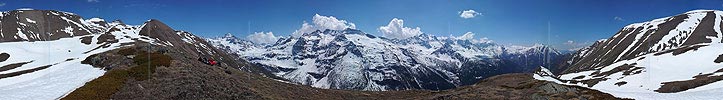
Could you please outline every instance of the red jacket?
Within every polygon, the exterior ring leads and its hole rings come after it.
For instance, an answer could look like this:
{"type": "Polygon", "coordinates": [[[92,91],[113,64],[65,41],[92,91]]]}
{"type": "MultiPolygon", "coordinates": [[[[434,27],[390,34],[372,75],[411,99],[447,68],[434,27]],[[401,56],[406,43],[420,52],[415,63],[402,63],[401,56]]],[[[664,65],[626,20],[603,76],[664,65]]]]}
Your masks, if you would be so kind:
{"type": "Polygon", "coordinates": [[[210,65],[216,65],[218,63],[214,60],[209,60],[210,65]]]}

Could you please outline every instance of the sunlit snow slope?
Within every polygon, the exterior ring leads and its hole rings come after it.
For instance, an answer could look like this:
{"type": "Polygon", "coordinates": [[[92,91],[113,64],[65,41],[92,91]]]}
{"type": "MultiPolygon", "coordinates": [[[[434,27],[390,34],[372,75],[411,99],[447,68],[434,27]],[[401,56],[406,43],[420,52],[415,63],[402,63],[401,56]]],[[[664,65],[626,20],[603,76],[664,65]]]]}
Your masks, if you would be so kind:
{"type": "Polygon", "coordinates": [[[16,27],[19,31],[2,31],[2,34],[13,34],[11,32],[17,32],[14,37],[6,38],[2,38],[4,42],[0,42],[0,76],[0,100],[23,100],[38,99],[42,100],[55,99],[59,98],[81,86],[86,82],[101,76],[105,71],[99,68],[94,68],[93,66],[80,63],[88,56],[126,46],[133,45],[132,42],[142,41],[157,44],[145,36],[139,36],[140,26],[136,26],[126,25],[118,21],[107,23],[102,19],[96,18],[85,20],[78,16],[71,13],[47,10],[27,10],[19,11],[2,12],[7,15],[3,17],[2,23],[15,23],[13,22],[8,22],[7,17],[14,17],[11,19],[27,19],[30,23],[24,26],[2,26],[3,28],[12,27],[16,27]],[[57,26],[41,26],[34,23],[57,23],[59,21],[71,24],[57,24],[57,26]],[[44,18],[42,17],[32,17],[22,18],[26,16],[39,16],[37,15],[55,16],[42,19],[33,20],[30,18],[44,18]],[[24,13],[40,13],[38,14],[22,14],[7,16],[10,13],[24,13]],[[54,29],[51,27],[65,27],[57,31],[47,31],[54,29]],[[34,35],[23,38],[24,35],[34,35]],[[76,34],[81,31],[85,34],[76,34]],[[40,34],[44,32],[48,33],[40,34]]]}

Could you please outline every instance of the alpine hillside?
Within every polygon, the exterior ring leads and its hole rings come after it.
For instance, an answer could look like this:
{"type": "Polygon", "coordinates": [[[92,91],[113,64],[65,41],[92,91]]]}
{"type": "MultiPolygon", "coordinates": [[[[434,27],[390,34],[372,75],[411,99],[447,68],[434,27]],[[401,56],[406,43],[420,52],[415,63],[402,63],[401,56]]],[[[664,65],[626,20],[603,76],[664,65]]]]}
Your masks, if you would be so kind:
{"type": "Polygon", "coordinates": [[[716,99],[720,98],[719,94],[723,91],[723,58],[723,36],[721,32],[723,12],[715,10],[694,10],[681,14],[657,19],[645,22],[631,24],[626,26],[613,36],[607,39],[599,40],[590,47],[584,48],[573,54],[572,58],[564,63],[568,69],[558,75],[535,75],[538,79],[554,81],[565,84],[582,86],[613,94],[617,97],[640,99],[654,99],[658,98],[675,99],[716,99]]]}
{"type": "Polygon", "coordinates": [[[0,41],[0,66],[0,99],[56,99],[67,95],[74,90],[82,86],[87,82],[104,75],[105,71],[124,69],[128,67],[126,60],[118,59],[127,57],[113,58],[98,56],[98,54],[109,52],[115,52],[122,48],[136,48],[147,51],[160,51],[171,54],[183,54],[183,58],[193,59],[204,56],[214,58],[225,63],[220,66],[228,66],[227,70],[242,70],[254,73],[268,73],[263,70],[246,64],[235,56],[229,56],[206,43],[203,39],[184,31],[176,31],[157,20],[149,20],[142,25],[127,25],[118,20],[109,22],[99,18],[85,19],[73,13],[51,10],[20,9],[1,13],[0,22],[1,36],[0,41]],[[115,62],[99,66],[101,62],[110,60],[115,62]]]}

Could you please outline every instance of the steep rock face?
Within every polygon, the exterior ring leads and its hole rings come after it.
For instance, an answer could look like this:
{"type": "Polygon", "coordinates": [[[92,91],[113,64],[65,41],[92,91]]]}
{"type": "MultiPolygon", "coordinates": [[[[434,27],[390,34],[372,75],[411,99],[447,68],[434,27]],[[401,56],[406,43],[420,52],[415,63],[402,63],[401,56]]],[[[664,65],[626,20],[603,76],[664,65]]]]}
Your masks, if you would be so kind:
{"type": "MultiPolygon", "coordinates": [[[[217,47],[240,56],[259,66],[263,66],[274,74],[291,82],[321,88],[363,90],[394,90],[417,89],[430,89],[434,90],[447,89],[465,85],[473,84],[484,78],[500,74],[525,71],[519,63],[514,62],[514,60],[542,60],[545,53],[540,53],[546,48],[551,55],[559,55],[559,52],[545,46],[533,47],[518,47],[518,49],[508,49],[504,46],[489,42],[465,40],[456,38],[440,37],[424,34],[404,39],[389,39],[368,34],[359,30],[348,29],[344,30],[319,30],[309,33],[305,33],[298,37],[281,38],[276,43],[267,45],[254,44],[246,40],[234,39],[232,35],[207,40],[217,47]],[[526,55],[532,57],[529,59],[520,59],[526,55]]],[[[538,63],[533,63],[526,65],[539,67],[542,62],[538,63]]]]}
{"type": "Polygon", "coordinates": [[[679,97],[688,97],[713,98],[717,96],[707,96],[707,94],[718,93],[723,90],[721,83],[723,79],[723,65],[718,61],[723,53],[723,34],[721,30],[723,11],[709,10],[695,10],[681,14],[640,23],[630,24],[608,39],[599,40],[588,48],[584,48],[573,54],[571,59],[565,62],[569,68],[559,75],[552,75],[543,79],[557,81],[564,84],[577,85],[600,90],[618,96],[640,99],[651,97],[667,97],[685,99],[679,97]]]}
{"type": "Polygon", "coordinates": [[[29,41],[40,41],[57,40],[61,38],[76,36],[80,36],[103,31],[96,28],[90,28],[84,24],[92,22],[72,13],[50,10],[14,10],[7,12],[2,12],[0,16],[0,42],[29,41]]]}

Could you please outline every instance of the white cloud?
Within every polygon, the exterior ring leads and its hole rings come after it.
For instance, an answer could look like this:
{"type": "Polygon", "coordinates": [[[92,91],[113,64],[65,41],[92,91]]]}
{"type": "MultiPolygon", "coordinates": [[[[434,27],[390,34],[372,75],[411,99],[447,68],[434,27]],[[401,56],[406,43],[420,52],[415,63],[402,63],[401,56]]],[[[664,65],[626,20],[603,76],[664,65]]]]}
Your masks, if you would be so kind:
{"type": "Polygon", "coordinates": [[[87,2],[101,2],[98,0],[87,0],[87,2]]]}
{"type": "Polygon", "coordinates": [[[403,26],[404,22],[402,19],[393,18],[389,23],[387,26],[382,26],[377,29],[386,37],[392,38],[403,39],[419,35],[423,33],[419,27],[413,28],[405,27],[403,26]]]}
{"type": "Polygon", "coordinates": [[[0,3],[0,7],[5,6],[7,4],[5,3],[0,3]]]}
{"type": "Polygon", "coordinates": [[[464,40],[466,40],[473,39],[475,34],[471,32],[466,32],[465,34],[459,37],[457,37],[457,39],[464,40]]]}
{"type": "Polygon", "coordinates": [[[567,41],[563,44],[568,45],[573,45],[574,43],[574,41],[570,40],[567,41]]]}
{"type": "Polygon", "coordinates": [[[354,23],[348,22],[344,20],[340,20],[332,16],[322,16],[318,14],[316,14],[313,18],[311,23],[304,22],[301,28],[295,31],[292,35],[292,36],[296,37],[300,36],[304,33],[308,33],[313,32],[317,30],[322,30],[322,31],[327,29],[334,30],[343,30],[347,28],[354,29],[356,28],[354,23]]]}
{"type": "Polygon", "coordinates": [[[477,40],[474,40],[471,42],[476,43],[491,43],[495,41],[488,39],[487,37],[483,37],[477,40]]]}
{"type": "Polygon", "coordinates": [[[619,21],[624,21],[626,20],[620,17],[616,16],[615,15],[614,20],[619,21]]]}
{"type": "Polygon", "coordinates": [[[274,36],[273,32],[256,32],[253,34],[251,34],[246,37],[247,39],[247,40],[251,41],[255,43],[268,44],[274,43],[281,37],[274,36]]]}
{"type": "Polygon", "coordinates": [[[460,13],[460,17],[467,19],[476,17],[477,16],[482,14],[480,13],[479,13],[473,10],[464,10],[466,11],[461,11],[460,13]]]}
{"type": "Polygon", "coordinates": [[[478,39],[474,39],[474,35],[476,35],[472,32],[467,32],[461,36],[457,37],[453,36],[449,36],[452,38],[450,39],[466,40],[467,40],[473,43],[492,43],[493,41],[488,39],[487,37],[483,37],[478,39]]]}

